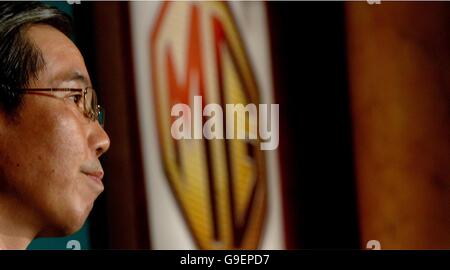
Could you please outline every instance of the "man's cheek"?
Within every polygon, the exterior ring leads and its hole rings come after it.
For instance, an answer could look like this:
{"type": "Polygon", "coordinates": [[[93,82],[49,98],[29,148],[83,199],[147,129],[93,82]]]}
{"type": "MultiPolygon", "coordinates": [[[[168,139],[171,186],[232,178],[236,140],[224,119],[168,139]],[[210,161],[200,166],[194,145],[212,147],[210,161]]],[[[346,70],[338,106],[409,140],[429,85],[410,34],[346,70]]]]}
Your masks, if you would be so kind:
{"type": "MultiPolygon", "coordinates": [[[[84,162],[79,159],[82,159],[84,155],[86,147],[86,139],[82,136],[82,132],[78,129],[74,129],[68,133],[64,133],[63,140],[61,140],[55,145],[58,156],[62,158],[69,159],[78,159],[77,162],[84,162]]],[[[81,164],[71,164],[74,166],[81,166],[81,164]]]]}

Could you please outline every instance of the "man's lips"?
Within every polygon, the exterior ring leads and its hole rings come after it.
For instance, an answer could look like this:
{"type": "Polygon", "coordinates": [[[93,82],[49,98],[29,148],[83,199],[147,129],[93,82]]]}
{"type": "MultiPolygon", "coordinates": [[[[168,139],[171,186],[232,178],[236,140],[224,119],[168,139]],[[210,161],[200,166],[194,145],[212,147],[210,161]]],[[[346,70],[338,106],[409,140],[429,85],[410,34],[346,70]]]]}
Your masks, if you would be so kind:
{"type": "Polygon", "coordinates": [[[104,172],[102,171],[93,171],[89,172],[82,172],[91,178],[93,180],[99,183],[102,183],[102,179],[104,175],[104,172]]]}
{"type": "Polygon", "coordinates": [[[86,162],[86,163],[82,165],[80,169],[82,173],[83,173],[90,178],[96,182],[102,185],[103,185],[102,181],[103,175],[104,177],[104,172],[101,165],[99,161],[98,160],[96,161],[90,162],[86,162]]]}

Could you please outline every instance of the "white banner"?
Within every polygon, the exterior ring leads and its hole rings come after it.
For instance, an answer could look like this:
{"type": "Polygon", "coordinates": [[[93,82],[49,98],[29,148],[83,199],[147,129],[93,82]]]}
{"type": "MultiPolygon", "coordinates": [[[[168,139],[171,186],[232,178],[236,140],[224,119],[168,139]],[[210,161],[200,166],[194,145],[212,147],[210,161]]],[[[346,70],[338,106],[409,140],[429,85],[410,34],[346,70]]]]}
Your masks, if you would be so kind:
{"type": "Polygon", "coordinates": [[[134,1],[129,3],[130,7],[131,28],[137,90],[139,119],[143,149],[151,241],[153,249],[223,249],[232,248],[285,249],[279,173],[278,150],[262,151],[248,141],[222,140],[209,141],[201,140],[177,141],[170,136],[171,118],[171,105],[176,102],[192,103],[191,95],[203,96],[203,103],[245,103],[274,104],[268,26],[264,2],[160,2],[134,1]]]}

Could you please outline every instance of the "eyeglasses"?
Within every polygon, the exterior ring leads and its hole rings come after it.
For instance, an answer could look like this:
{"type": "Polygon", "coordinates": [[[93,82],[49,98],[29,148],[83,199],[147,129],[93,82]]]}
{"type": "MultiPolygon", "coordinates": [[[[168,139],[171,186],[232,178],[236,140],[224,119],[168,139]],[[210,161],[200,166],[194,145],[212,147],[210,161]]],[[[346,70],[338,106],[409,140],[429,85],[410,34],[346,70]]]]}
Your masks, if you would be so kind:
{"type": "Polygon", "coordinates": [[[39,94],[42,92],[50,92],[50,96],[57,98],[65,99],[69,99],[73,101],[80,111],[84,116],[93,121],[98,121],[102,128],[104,127],[105,114],[104,110],[97,102],[97,95],[95,91],[92,87],[87,87],[83,89],[79,88],[31,88],[17,89],[20,91],[31,94],[39,94]],[[61,97],[56,95],[57,92],[68,92],[71,94],[61,97]]]}

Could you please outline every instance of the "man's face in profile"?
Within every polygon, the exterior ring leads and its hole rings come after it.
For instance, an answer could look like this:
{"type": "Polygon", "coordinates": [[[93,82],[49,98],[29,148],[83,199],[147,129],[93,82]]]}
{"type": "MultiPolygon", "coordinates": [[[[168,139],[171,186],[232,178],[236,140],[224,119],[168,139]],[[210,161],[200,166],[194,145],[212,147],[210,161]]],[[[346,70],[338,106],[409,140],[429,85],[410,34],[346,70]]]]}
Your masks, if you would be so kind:
{"type": "MultiPolygon", "coordinates": [[[[40,228],[39,236],[67,235],[75,232],[82,226],[91,210],[95,200],[104,188],[102,183],[103,171],[98,158],[109,148],[110,140],[98,122],[89,119],[83,115],[71,98],[63,98],[67,93],[61,92],[61,99],[44,94],[36,94],[24,95],[22,104],[19,108],[16,121],[10,121],[4,112],[0,112],[0,168],[1,178],[6,180],[7,199],[14,205],[18,218],[36,228],[40,228]]],[[[41,50],[46,67],[40,71],[37,78],[29,82],[28,88],[84,88],[91,85],[90,79],[80,52],[72,42],[63,33],[48,25],[38,24],[28,28],[27,37],[41,50]]]]}

